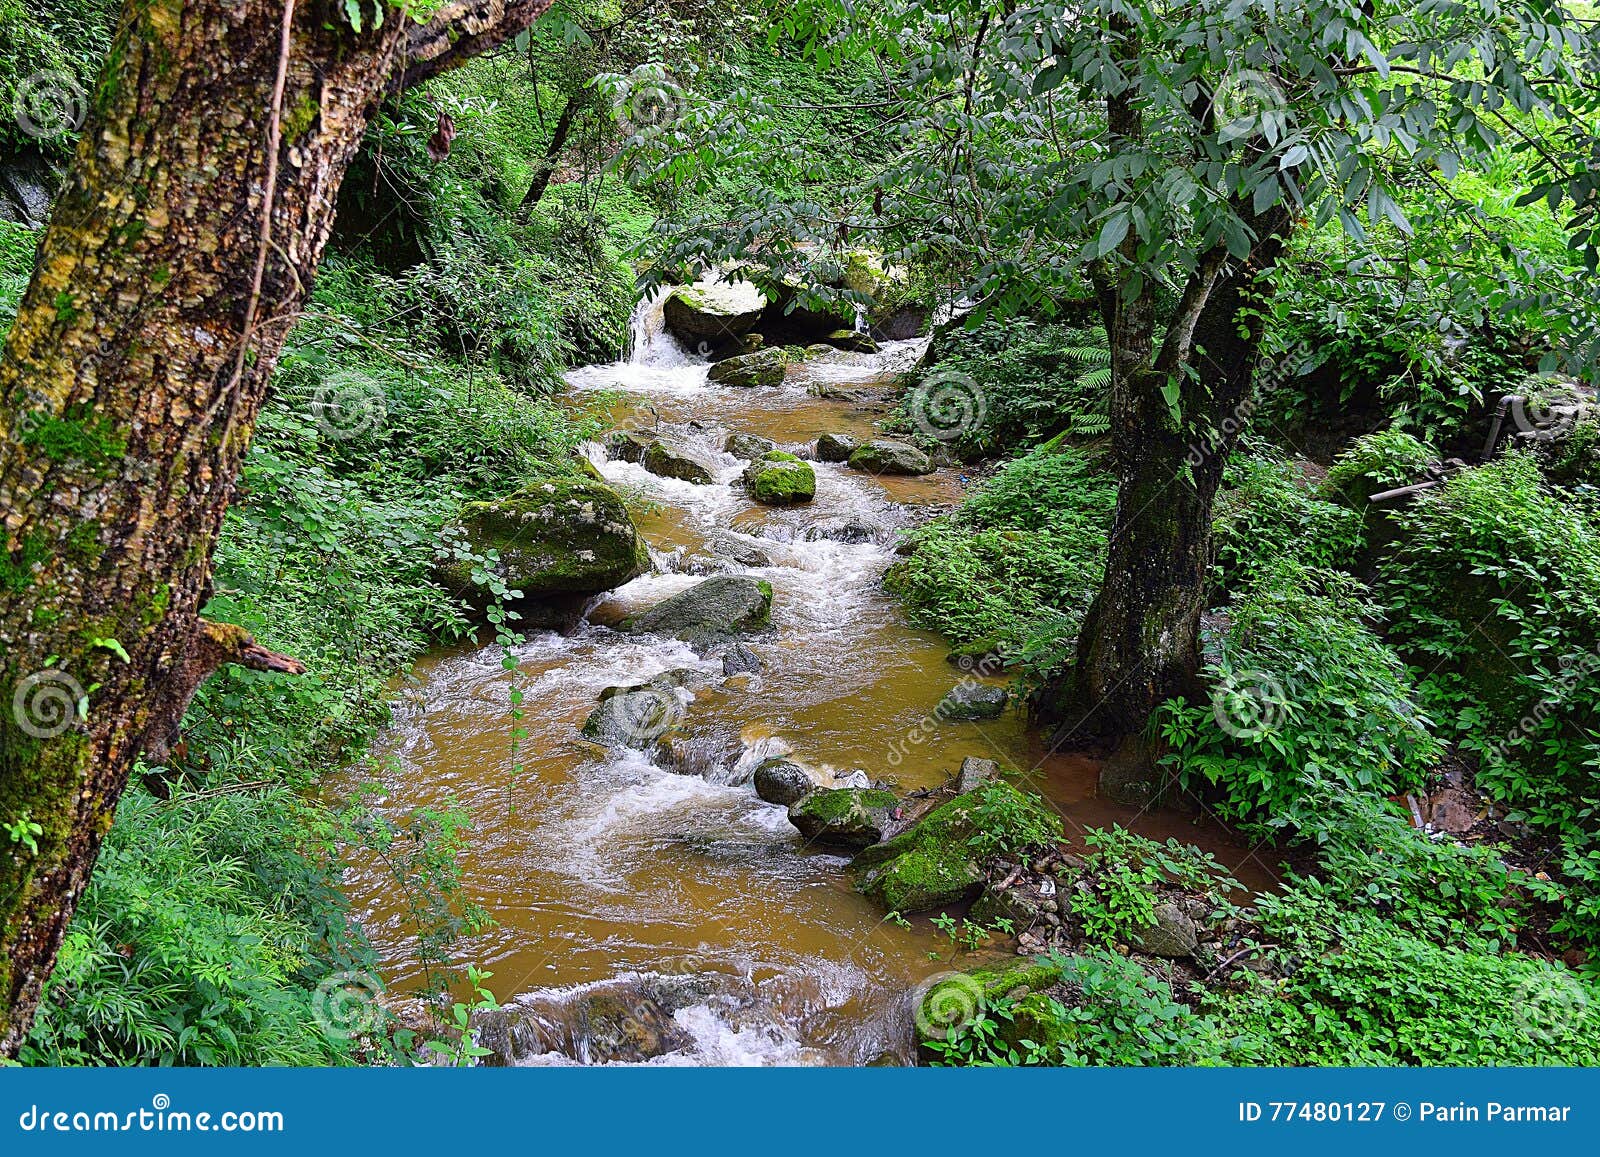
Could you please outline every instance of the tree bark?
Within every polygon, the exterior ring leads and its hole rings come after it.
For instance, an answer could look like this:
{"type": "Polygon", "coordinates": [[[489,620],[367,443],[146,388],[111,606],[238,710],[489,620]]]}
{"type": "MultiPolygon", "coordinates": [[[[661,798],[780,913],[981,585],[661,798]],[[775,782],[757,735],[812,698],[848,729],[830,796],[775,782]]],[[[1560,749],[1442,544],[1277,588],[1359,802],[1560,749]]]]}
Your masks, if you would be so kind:
{"type": "Polygon", "coordinates": [[[553,129],[551,138],[539,164],[529,188],[520,203],[519,214],[524,221],[542,199],[552,178],[559,157],[566,144],[575,119],[579,102],[575,97],[569,97],[553,129]]]}
{"type": "Polygon", "coordinates": [[[221,661],[291,671],[298,665],[259,647],[241,629],[202,621],[213,549],[270,372],[306,297],[332,225],[337,189],[378,101],[398,77],[419,82],[511,37],[548,9],[551,0],[457,0],[419,27],[391,10],[382,25],[358,33],[324,0],[130,0],[0,365],[0,813],[3,823],[25,816],[42,828],[35,850],[9,842],[0,874],[0,1056],[15,1056],[139,751],[162,752],[198,683],[221,661]]]}
{"type": "Polygon", "coordinates": [[[1111,747],[1136,760],[1144,757],[1140,738],[1157,705],[1177,695],[1195,693],[1200,662],[1199,628],[1212,556],[1212,510],[1226,463],[1249,416],[1262,333],[1259,310],[1267,292],[1262,277],[1280,255],[1289,219],[1280,211],[1270,211],[1254,221],[1259,240],[1247,264],[1230,270],[1221,251],[1203,255],[1176,309],[1159,352],[1152,354],[1138,310],[1149,307],[1117,297],[1112,334],[1114,382],[1111,437],[1120,484],[1103,581],[1080,630],[1075,663],[1040,693],[1041,713],[1055,725],[1052,746],[1111,747]]]}

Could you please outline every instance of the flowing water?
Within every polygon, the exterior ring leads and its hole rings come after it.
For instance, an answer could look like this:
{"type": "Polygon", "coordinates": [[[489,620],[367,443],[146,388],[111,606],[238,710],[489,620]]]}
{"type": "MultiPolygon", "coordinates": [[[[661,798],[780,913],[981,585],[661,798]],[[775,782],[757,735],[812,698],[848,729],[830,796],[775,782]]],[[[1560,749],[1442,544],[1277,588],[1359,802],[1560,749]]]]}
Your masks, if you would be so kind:
{"type": "MultiPolygon", "coordinates": [[[[421,662],[399,698],[386,752],[399,766],[389,808],[460,802],[474,817],[464,885],[498,922],[469,948],[519,1025],[519,1063],[578,1063],[653,1056],[660,1064],[849,1063],[910,1059],[909,989],[951,965],[949,941],[924,922],[901,928],[850,889],[842,858],[806,847],[780,807],[759,800],[748,780],[761,759],[788,751],[819,772],[844,777],[859,768],[906,791],[939,785],[969,754],[1040,769],[1056,805],[1093,823],[1128,817],[1093,800],[1094,764],[1078,756],[1045,756],[1014,711],[998,722],[932,724],[932,709],[961,677],[939,636],[913,629],[881,587],[896,529],[961,496],[962,478],[948,469],[924,478],[881,478],[818,462],[816,500],[783,510],[755,505],[737,484],[745,464],[722,451],[730,432],[758,434],[802,454],[824,432],[871,435],[874,413],[843,391],[882,383],[917,357],[920,342],[889,343],[878,355],[837,353],[793,368],[783,386],[742,390],[708,383],[706,362],[685,354],[661,329],[659,306],[639,310],[630,359],[569,374],[577,405],[618,394],[612,415],[619,427],[644,428],[716,465],[715,486],[664,479],[589,448],[609,482],[647,498],[651,512],[639,518],[657,569],[596,601],[574,634],[536,633],[517,649],[514,677],[496,647],[445,652],[421,662]],[[765,664],[761,674],[722,680],[721,664],[674,640],[618,633],[609,626],[712,573],[743,573],[768,580],[775,590],[772,631],[750,640],[765,664]],[[602,690],[688,666],[717,677],[686,709],[699,774],[670,773],[631,751],[600,752],[577,733],[602,690]],[[521,774],[513,780],[508,695],[512,677],[527,699],[521,774]],[[742,567],[727,556],[733,544],[761,549],[771,565],[742,567]],[[852,543],[822,536],[846,521],[856,525],[852,543]]],[[[405,990],[419,979],[402,905],[375,870],[357,870],[350,889],[394,989],[405,990]]]]}

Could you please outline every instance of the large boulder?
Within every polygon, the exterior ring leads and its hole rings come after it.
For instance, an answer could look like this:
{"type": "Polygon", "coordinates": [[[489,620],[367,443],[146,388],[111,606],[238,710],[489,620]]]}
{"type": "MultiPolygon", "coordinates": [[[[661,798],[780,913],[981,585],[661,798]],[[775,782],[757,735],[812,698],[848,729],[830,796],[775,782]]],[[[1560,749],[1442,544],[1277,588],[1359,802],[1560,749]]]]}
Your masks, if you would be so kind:
{"type": "Polygon", "coordinates": [[[826,433],[818,438],[815,453],[818,461],[833,463],[847,462],[851,456],[860,446],[859,440],[852,436],[832,433],[826,433]]]}
{"type": "Polygon", "coordinates": [[[676,288],[669,294],[664,304],[664,320],[669,331],[693,347],[715,347],[744,336],[754,327],[766,305],[764,297],[754,285],[743,281],[732,281],[714,277],[676,288]]]}
{"type": "MultiPolygon", "coordinates": [[[[904,913],[920,911],[956,904],[979,891],[986,878],[971,842],[979,830],[979,816],[1004,818],[1010,832],[985,831],[986,835],[1012,844],[1027,839],[1027,832],[1058,827],[1058,823],[1039,801],[1003,781],[993,782],[934,808],[908,829],[884,843],[867,848],[854,859],[850,868],[857,890],[881,903],[887,909],[904,913]]],[[[992,826],[995,820],[987,817],[984,822],[992,826]]]]}
{"type": "Polygon", "coordinates": [[[755,769],[753,779],[756,793],[762,800],[787,807],[794,805],[818,788],[817,782],[803,766],[791,760],[783,758],[773,758],[765,761],[755,769]]]}
{"type": "Polygon", "coordinates": [[[812,791],[789,808],[789,820],[808,841],[825,846],[861,849],[878,843],[891,826],[898,800],[891,792],[876,789],[838,788],[812,791]]]}
{"type": "Polygon", "coordinates": [[[710,641],[736,633],[761,629],[770,623],[772,588],[767,582],[742,576],[715,576],[667,599],[641,614],[628,618],[623,625],[627,630],[668,635],[692,642],[710,641]]]}
{"type": "MultiPolygon", "coordinates": [[[[462,541],[475,557],[497,552],[495,574],[509,588],[532,600],[593,594],[612,589],[650,570],[649,553],[621,498],[612,488],[588,478],[557,478],[533,484],[502,500],[470,503],[463,508],[450,537],[462,541]]],[[[436,577],[455,592],[485,598],[472,579],[477,560],[451,557],[437,564],[436,577]]]]}
{"type": "Polygon", "coordinates": [[[753,499],[766,505],[782,506],[808,502],[814,498],[816,489],[816,476],[813,468],[793,455],[782,451],[771,451],[750,464],[743,476],[743,483],[753,499]]]}
{"type": "Polygon", "coordinates": [[[714,364],[708,373],[708,380],[716,384],[740,387],[772,386],[782,384],[786,376],[787,358],[782,348],[771,348],[732,357],[714,364]]]}
{"type": "Polygon", "coordinates": [[[890,440],[879,439],[868,442],[858,447],[848,458],[849,468],[879,474],[918,475],[930,473],[933,469],[932,461],[928,455],[911,444],[890,440]]]}
{"type": "Polygon", "coordinates": [[[657,440],[644,449],[641,463],[646,470],[659,476],[702,485],[709,485],[715,482],[715,471],[710,464],[686,452],[672,448],[657,440]]]}

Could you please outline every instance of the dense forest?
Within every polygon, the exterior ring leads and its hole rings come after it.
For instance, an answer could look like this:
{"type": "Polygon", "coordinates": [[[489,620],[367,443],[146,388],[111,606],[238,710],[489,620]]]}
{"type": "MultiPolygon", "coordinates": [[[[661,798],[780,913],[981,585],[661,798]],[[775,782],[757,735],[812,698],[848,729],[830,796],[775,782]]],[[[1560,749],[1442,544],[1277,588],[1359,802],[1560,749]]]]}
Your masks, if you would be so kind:
{"type": "Polygon", "coordinates": [[[1008,1065],[1591,1065],[1600,1054],[1600,11],[1562,0],[875,1],[767,0],[0,0],[0,853],[0,1059],[26,1065],[705,1063],[1008,1065]]]}

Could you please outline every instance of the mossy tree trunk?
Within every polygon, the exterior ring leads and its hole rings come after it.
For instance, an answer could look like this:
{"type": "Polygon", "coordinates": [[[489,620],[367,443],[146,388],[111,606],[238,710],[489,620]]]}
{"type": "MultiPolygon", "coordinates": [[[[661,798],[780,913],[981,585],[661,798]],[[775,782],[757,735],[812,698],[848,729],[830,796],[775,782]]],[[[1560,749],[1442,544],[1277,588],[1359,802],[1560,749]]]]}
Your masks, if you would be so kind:
{"type": "Polygon", "coordinates": [[[350,29],[341,4],[310,0],[129,0],[0,367],[0,807],[0,822],[38,824],[37,850],[0,832],[0,1055],[15,1056],[138,753],[163,753],[197,684],[222,661],[293,672],[299,665],[258,647],[242,630],[201,620],[216,539],[270,372],[307,294],[330,230],[339,183],[384,93],[421,81],[513,36],[549,8],[550,0],[454,0],[420,26],[389,7],[379,28],[350,29]]]}
{"type": "Polygon", "coordinates": [[[1212,556],[1212,511],[1226,463],[1251,412],[1262,334],[1260,311],[1268,291],[1262,276],[1277,262],[1290,221],[1284,212],[1269,210],[1251,221],[1258,240],[1248,261],[1232,265],[1223,249],[1204,254],[1187,283],[1158,350],[1147,295],[1131,300],[1112,287],[1102,294],[1113,351],[1112,445],[1120,485],[1102,584],[1085,617],[1074,663],[1040,696],[1045,715],[1056,725],[1053,743],[1058,746],[1113,746],[1140,762],[1149,759],[1142,737],[1155,707],[1178,694],[1196,694],[1201,651],[1199,633],[1212,556]]]}

